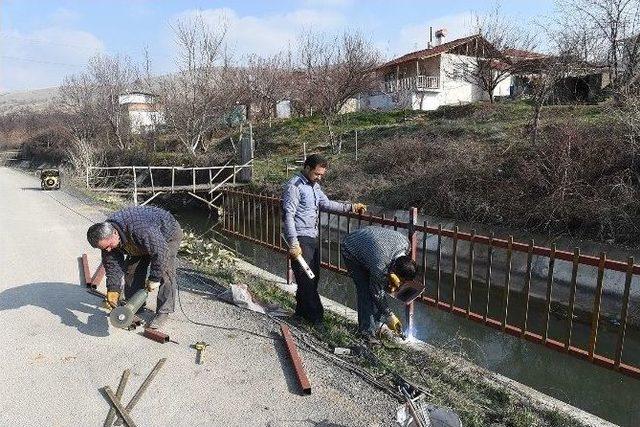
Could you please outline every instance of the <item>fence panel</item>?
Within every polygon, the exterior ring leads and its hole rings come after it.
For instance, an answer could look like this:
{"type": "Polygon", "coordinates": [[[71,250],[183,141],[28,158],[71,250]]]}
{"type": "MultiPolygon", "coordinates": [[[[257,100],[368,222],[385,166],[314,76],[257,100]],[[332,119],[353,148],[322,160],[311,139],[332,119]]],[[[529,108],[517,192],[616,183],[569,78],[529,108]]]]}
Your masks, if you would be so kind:
{"type": "MultiPolygon", "coordinates": [[[[322,211],[319,219],[321,267],[345,274],[339,244],[344,236],[355,229],[369,225],[388,227],[408,234],[425,288],[421,301],[427,304],[510,334],[640,379],[640,362],[626,359],[623,352],[629,329],[629,317],[634,285],[638,284],[639,266],[630,258],[625,262],[608,258],[603,252],[599,257],[582,254],[577,247],[573,252],[558,250],[554,247],[536,246],[532,239],[527,243],[515,241],[511,235],[504,239],[459,230],[457,226],[447,230],[440,225],[416,224],[417,211],[413,209],[407,212],[408,221],[370,215],[322,211]],[[602,326],[603,294],[608,274],[615,274],[624,276],[624,291],[616,305],[617,313],[609,312],[609,332],[602,326]],[[591,326],[587,336],[578,336],[574,330],[578,321],[591,326]],[[581,288],[578,284],[595,274],[595,290],[581,288]],[[611,349],[600,351],[599,336],[604,336],[611,349]],[[560,266],[571,272],[570,278],[561,278],[560,266]],[[584,303],[588,300],[594,301],[590,307],[584,303]]],[[[253,242],[281,253],[287,252],[282,240],[282,216],[279,198],[230,189],[223,191],[224,231],[231,235],[253,242]]],[[[407,316],[412,317],[412,307],[408,307],[407,316]]]]}

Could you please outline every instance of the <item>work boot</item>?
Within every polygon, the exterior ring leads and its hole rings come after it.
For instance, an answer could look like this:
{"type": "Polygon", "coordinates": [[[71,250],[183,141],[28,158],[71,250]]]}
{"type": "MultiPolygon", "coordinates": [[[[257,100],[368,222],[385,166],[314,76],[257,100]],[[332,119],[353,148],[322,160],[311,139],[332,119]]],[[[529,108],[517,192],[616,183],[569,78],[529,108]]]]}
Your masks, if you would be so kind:
{"type": "Polygon", "coordinates": [[[364,342],[366,346],[370,348],[372,347],[376,347],[382,345],[382,344],[381,340],[376,337],[376,336],[372,334],[367,332],[363,332],[361,335],[364,342]]]}
{"type": "Polygon", "coordinates": [[[164,325],[168,319],[169,315],[168,313],[158,313],[152,320],[148,327],[151,329],[161,329],[164,325]]]}
{"type": "Polygon", "coordinates": [[[315,331],[322,335],[323,335],[326,333],[326,329],[322,320],[318,320],[313,323],[313,327],[315,331]]]}

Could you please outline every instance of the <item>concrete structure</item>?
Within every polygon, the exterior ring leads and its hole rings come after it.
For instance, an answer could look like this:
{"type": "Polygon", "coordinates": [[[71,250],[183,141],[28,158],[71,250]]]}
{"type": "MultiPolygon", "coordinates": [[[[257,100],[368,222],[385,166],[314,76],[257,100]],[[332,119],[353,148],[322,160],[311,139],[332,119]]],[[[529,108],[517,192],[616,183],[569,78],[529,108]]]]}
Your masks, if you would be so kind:
{"type": "Polygon", "coordinates": [[[127,112],[132,133],[138,134],[155,131],[158,126],[165,123],[164,116],[159,107],[157,100],[157,96],[153,94],[136,91],[125,94],[119,96],[119,103],[122,107],[127,112]]]}
{"type": "MultiPolygon", "coordinates": [[[[386,109],[408,108],[416,110],[433,110],[443,105],[455,105],[490,99],[489,95],[467,77],[477,63],[477,57],[497,58],[502,55],[479,34],[459,39],[446,43],[440,43],[445,35],[444,30],[437,30],[436,35],[439,45],[404,55],[388,62],[377,69],[381,80],[379,90],[362,98],[361,108],[388,110],[386,109]]],[[[494,97],[503,97],[511,95],[512,76],[507,73],[494,90],[494,97]]]]}
{"type": "Polygon", "coordinates": [[[276,118],[289,118],[292,116],[292,112],[291,101],[289,100],[282,100],[276,104],[276,118]]]}

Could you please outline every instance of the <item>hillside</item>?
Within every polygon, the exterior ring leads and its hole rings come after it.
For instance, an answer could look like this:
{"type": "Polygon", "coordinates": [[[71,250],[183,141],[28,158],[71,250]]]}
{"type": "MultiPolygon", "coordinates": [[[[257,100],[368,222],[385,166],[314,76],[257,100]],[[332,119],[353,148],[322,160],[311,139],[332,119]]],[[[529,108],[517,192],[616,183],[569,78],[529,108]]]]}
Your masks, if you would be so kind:
{"type": "Polygon", "coordinates": [[[524,102],[492,104],[477,104],[442,108],[432,112],[397,111],[388,113],[362,112],[343,115],[333,131],[343,139],[340,153],[332,149],[327,128],[319,117],[291,119],[257,127],[254,132],[256,144],[256,185],[259,190],[277,193],[286,178],[286,164],[302,157],[304,141],[308,152],[323,152],[331,158],[332,163],[324,185],[328,193],[337,199],[359,200],[390,208],[418,207],[428,214],[488,224],[516,227],[538,232],[631,243],[640,241],[640,233],[636,225],[640,219],[638,150],[614,109],[601,105],[550,106],[543,109],[540,139],[533,145],[527,130],[532,108],[524,102]],[[355,130],[358,130],[358,161],[355,157],[355,130]]]}

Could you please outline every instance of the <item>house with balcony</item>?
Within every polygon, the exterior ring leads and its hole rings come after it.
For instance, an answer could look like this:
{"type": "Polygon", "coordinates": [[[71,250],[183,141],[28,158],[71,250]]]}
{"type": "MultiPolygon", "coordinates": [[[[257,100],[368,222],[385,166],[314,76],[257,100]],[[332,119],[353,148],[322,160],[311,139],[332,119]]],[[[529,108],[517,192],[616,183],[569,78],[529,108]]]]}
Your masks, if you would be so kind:
{"type": "Polygon", "coordinates": [[[157,128],[165,123],[164,117],[157,99],[157,95],[140,91],[132,91],[125,94],[121,94],[118,98],[119,104],[128,117],[129,122],[132,134],[141,134],[157,130],[157,128]]]}
{"type": "MultiPolygon", "coordinates": [[[[488,95],[467,76],[479,57],[487,56],[488,60],[501,56],[492,45],[479,34],[457,39],[449,42],[442,42],[447,32],[439,29],[435,34],[437,42],[433,47],[429,42],[427,49],[412,52],[391,60],[376,69],[380,82],[378,90],[368,95],[362,108],[382,110],[404,108],[419,110],[433,110],[443,105],[455,105],[490,99],[488,95]]],[[[493,95],[499,97],[510,96],[512,79],[508,74],[497,86],[493,95]]]]}

